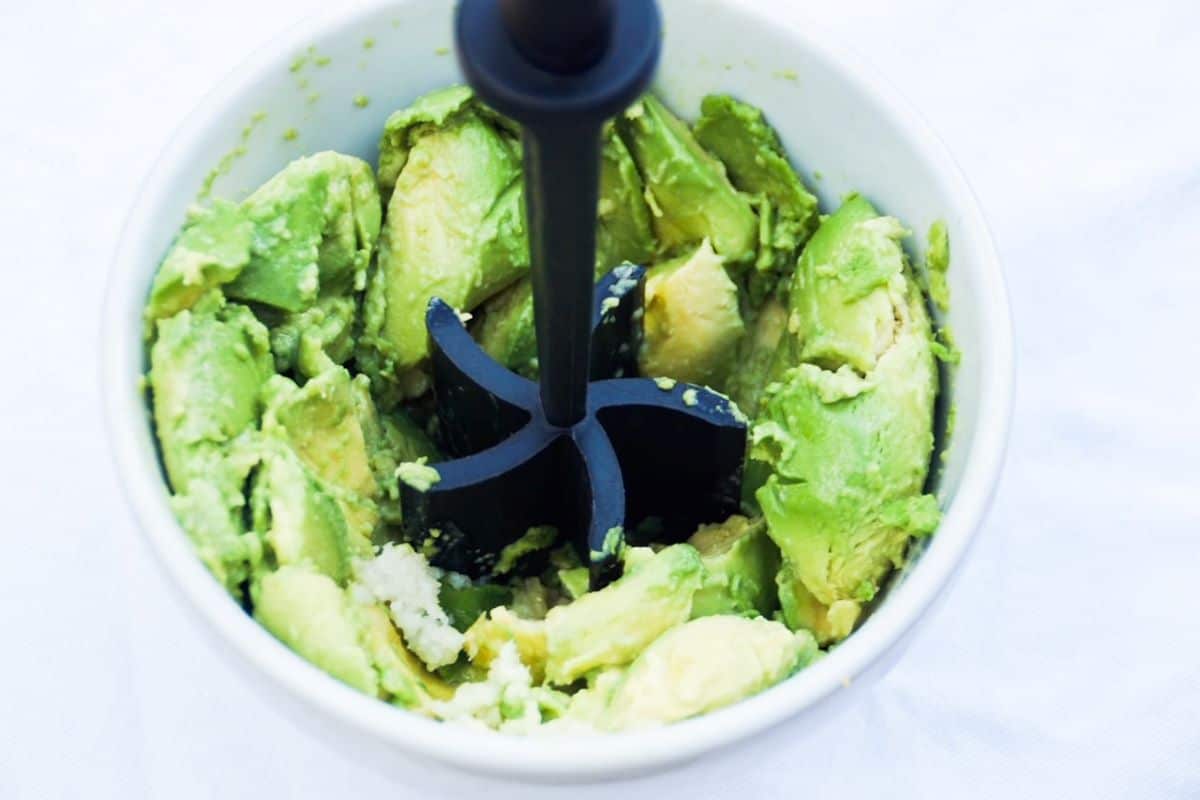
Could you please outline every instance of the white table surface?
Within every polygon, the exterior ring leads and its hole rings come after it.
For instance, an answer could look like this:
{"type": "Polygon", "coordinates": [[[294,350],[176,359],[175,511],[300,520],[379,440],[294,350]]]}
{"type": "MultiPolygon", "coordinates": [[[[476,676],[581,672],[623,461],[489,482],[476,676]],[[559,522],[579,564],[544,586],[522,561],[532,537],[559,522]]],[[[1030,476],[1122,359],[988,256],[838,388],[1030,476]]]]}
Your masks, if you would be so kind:
{"type": "MultiPolygon", "coordinates": [[[[1011,454],[994,510],[962,580],[899,666],[858,704],[798,747],[779,746],[619,787],[628,799],[671,797],[1200,797],[1200,379],[1200,5],[1191,0],[962,2],[958,0],[779,2],[781,19],[797,6],[886,70],[942,134],[974,184],[993,226],[1013,296],[1020,372],[1011,454]]],[[[544,792],[474,782],[396,785],[321,747],[256,696],[200,637],[142,548],[115,486],[97,409],[95,363],[99,299],[119,227],[142,177],[170,133],[214,81],[291,20],[328,6],[320,0],[41,0],[3,0],[0,21],[0,212],[3,298],[0,341],[0,798],[415,797],[605,797],[611,786],[544,792]]]]}

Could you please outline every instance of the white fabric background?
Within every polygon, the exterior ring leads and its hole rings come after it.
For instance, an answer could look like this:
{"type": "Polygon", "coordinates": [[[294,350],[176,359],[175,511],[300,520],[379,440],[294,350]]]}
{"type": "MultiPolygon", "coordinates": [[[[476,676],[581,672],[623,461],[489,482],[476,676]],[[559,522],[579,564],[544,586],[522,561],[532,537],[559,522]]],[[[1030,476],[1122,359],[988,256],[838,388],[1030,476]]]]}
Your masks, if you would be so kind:
{"type": "MultiPolygon", "coordinates": [[[[1020,0],[1008,3],[860,0],[826,3],[777,1],[777,13],[810,15],[888,73],[939,130],[973,182],[993,226],[1012,291],[1020,367],[1011,455],[993,513],[960,583],[897,668],[843,716],[794,747],[785,741],[618,789],[630,799],[669,797],[1200,797],[1200,457],[1200,383],[1197,379],[1200,279],[1200,8],[1193,0],[1020,0]]],[[[141,548],[113,480],[94,393],[97,312],[110,253],[135,189],[173,128],[217,79],[292,20],[328,5],[320,0],[44,0],[0,2],[0,294],[0,737],[0,798],[281,797],[539,797],[554,794],[477,782],[395,785],[322,747],[255,696],[199,636],[141,548]]],[[[611,786],[559,791],[583,799],[612,795],[611,786]]]]}

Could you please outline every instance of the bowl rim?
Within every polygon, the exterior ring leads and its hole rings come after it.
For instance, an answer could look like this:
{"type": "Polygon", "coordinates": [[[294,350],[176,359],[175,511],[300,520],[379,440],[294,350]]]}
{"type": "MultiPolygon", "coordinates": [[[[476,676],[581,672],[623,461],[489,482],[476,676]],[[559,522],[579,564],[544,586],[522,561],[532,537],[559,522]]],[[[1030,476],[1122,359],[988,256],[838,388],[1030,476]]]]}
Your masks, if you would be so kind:
{"type": "Polygon", "coordinates": [[[543,780],[592,780],[647,771],[688,760],[780,724],[829,698],[877,663],[905,637],[947,585],[973,539],[991,501],[1004,462],[1012,405],[1014,371],[1011,318],[1006,289],[992,239],[978,202],[942,140],[884,77],[816,25],[803,25],[756,5],[717,0],[757,23],[783,29],[814,57],[825,62],[870,98],[929,165],[950,196],[979,258],[973,275],[981,284],[980,414],[960,484],[937,532],[917,566],[858,630],[827,657],[805,669],[803,675],[726,708],[670,726],[606,736],[600,748],[593,737],[515,737],[441,723],[406,712],[351,689],[291,652],[241,609],[207,571],[169,508],[140,390],[129,385],[131,375],[140,373],[140,314],[145,294],[145,275],[128,267],[162,255],[147,250],[156,210],[169,195],[172,178],[225,107],[296,50],[391,7],[398,14],[417,0],[368,0],[353,7],[305,19],[266,43],[224,78],[180,124],[150,170],[128,216],[110,269],[102,319],[100,382],[109,441],[124,494],[144,538],[171,583],[205,622],[241,659],[296,699],[375,739],[447,765],[492,775],[543,780]],[[128,347],[130,335],[138,338],[138,348],[128,347]]]}

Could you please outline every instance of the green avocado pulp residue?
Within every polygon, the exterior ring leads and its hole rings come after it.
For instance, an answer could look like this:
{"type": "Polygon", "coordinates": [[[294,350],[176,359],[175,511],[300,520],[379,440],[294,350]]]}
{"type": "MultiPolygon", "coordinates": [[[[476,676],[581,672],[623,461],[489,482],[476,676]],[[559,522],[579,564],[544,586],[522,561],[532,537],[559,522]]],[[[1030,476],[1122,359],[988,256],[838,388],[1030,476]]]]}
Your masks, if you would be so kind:
{"type": "MultiPolygon", "coordinates": [[[[597,552],[577,547],[578,532],[540,525],[474,563],[475,577],[435,567],[462,542],[461,532],[442,524],[405,540],[405,497],[437,486],[445,453],[433,412],[425,309],[434,295],[450,302],[489,355],[531,379],[538,374],[519,128],[459,85],[431,92],[389,116],[381,132],[379,164],[328,151],[298,158],[240,202],[212,197],[215,184],[244,154],[266,114],[255,114],[203,183],[199,199],[155,275],[144,313],[149,369],[143,381],[175,513],[202,562],[243,608],[297,654],[349,686],[416,714],[517,734],[632,730],[679,721],[726,706],[785,680],[853,632],[917,540],[936,534],[941,511],[926,489],[935,454],[934,415],[942,380],[963,357],[949,329],[930,318],[948,310],[950,243],[945,223],[931,225],[924,264],[909,263],[907,227],[856,193],[823,210],[762,110],[727,95],[707,96],[693,124],[648,95],[603,129],[594,277],[617,273],[605,312],[638,287],[632,265],[646,267],[637,371],[688,408],[711,403],[731,409],[750,429],[739,514],[680,532],[658,517],[608,531],[597,552]],[[596,592],[588,584],[592,560],[620,563],[620,578],[596,592]]],[[[298,100],[316,103],[329,57],[310,46],[290,64],[298,100]]],[[[301,131],[291,126],[275,136],[295,143],[301,131]]],[[[347,104],[364,109],[371,101],[360,93],[347,104]]],[[[950,406],[943,441],[952,434],[955,412],[950,406]]]]}

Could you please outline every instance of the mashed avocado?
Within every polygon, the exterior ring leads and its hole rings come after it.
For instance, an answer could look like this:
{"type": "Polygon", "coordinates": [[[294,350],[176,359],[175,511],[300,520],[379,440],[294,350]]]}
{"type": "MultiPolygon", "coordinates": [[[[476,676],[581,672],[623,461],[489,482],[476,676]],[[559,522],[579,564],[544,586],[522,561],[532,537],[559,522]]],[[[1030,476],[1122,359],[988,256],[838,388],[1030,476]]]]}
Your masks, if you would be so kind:
{"type": "Polygon", "coordinates": [[[241,202],[218,199],[191,212],[152,282],[145,309],[149,402],[173,508],[205,565],[237,601],[280,641],[332,677],[386,702],[437,719],[518,734],[609,732],[666,724],[713,711],[785,681],[853,631],[916,536],[931,535],[940,520],[936,499],[927,492],[940,355],[927,306],[948,303],[949,242],[944,224],[933,225],[923,271],[914,271],[902,246],[909,232],[858,195],[824,217],[761,111],[724,94],[705,97],[694,127],[649,95],[604,129],[595,276],[628,261],[648,267],[638,371],[671,391],[681,380],[728,392],[752,419],[742,515],[708,521],[686,539],[622,548],[623,576],[599,591],[589,591],[587,568],[555,527],[535,527],[505,551],[489,578],[474,579],[430,565],[442,530],[417,543],[401,540],[402,485],[426,492],[441,479],[442,443],[431,420],[424,308],[437,295],[471,316],[470,331],[494,358],[527,376],[537,373],[518,127],[481,104],[466,87],[448,87],[417,99],[385,122],[377,171],[357,158],[326,151],[294,161],[241,202]]]}

